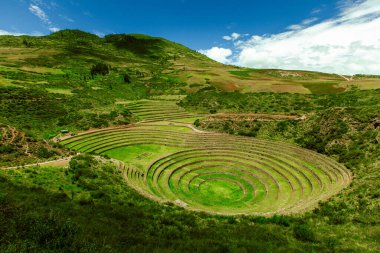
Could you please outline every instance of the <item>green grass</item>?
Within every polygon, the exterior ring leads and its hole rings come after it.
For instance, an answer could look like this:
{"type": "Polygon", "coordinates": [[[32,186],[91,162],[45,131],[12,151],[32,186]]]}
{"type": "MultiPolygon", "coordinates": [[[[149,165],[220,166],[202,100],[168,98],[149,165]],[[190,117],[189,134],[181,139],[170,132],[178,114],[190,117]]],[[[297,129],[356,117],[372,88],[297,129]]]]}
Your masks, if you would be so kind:
{"type": "Polygon", "coordinates": [[[241,188],[237,185],[228,181],[221,179],[214,179],[216,180],[205,181],[199,189],[199,194],[202,199],[206,205],[215,206],[215,205],[228,206],[232,205],[235,201],[243,196],[243,192],[241,188]]]}
{"type": "Polygon", "coordinates": [[[22,87],[22,85],[16,84],[12,81],[8,79],[4,78],[1,75],[0,78],[0,87],[22,87]]]}
{"type": "Polygon", "coordinates": [[[156,145],[133,145],[133,146],[117,148],[107,151],[102,154],[104,154],[115,159],[122,161],[128,165],[128,166],[132,166],[139,169],[139,170],[144,171],[149,164],[157,159],[162,156],[178,151],[183,150],[175,147],[162,146],[156,145]]]}
{"type": "Polygon", "coordinates": [[[303,84],[304,87],[310,90],[312,94],[332,94],[340,92],[344,92],[345,90],[346,89],[342,88],[335,87],[339,84],[337,83],[306,83],[308,84],[303,84]]]}
{"type": "Polygon", "coordinates": [[[250,77],[250,72],[251,74],[252,70],[234,70],[232,71],[233,70],[229,71],[230,74],[235,75],[241,77],[250,77]]]}
{"type": "Polygon", "coordinates": [[[66,74],[60,69],[53,68],[39,67],[22,67],[21,70],[23,71],[36,73],[43,74],[60,75],[66,74]]]}
{"type": "Polygon", "coordinates": [[[46,90],[50,93],[62,94],[67,95],[73,95],[72,91],[70,89],[58,88],[46,88],[46,90]]]}
{"type": "Polygon", "coordinates": [[[21,170],[16,170],[0,171],[0,175],[12,178],[12,182],[16,184],[24,185],[26,187],[31,187],[34,185],[44,188],[51,192],[56,193],[63,192],[69,195],[73,192],[78,194],[84,190],[72,183],[70,176],[74,176],[71,174],[67,175],[67,168],[54,166],[45,166],[41,167],[37,166],[35,167],[31,167],[21,170]]]}

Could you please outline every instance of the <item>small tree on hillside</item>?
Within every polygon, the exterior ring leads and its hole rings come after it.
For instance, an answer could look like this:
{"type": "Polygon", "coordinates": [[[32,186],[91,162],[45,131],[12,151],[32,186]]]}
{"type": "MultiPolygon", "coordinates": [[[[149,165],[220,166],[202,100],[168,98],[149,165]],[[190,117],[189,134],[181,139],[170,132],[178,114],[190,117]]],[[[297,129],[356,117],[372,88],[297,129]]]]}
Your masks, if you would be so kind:
{"type": "Polygon", "coordinates": [[[97,64],[92,66],[91,70],[91,74],[92,78],[97,75],[101,75],[104,76],[108,74],[109,74],[109,66],[103,63],[97,63],[97,64]]]}
{"type": "Polygon", "coordinates": [[[131,79],[129,75],[128,74],[124,74],[123,77],[125,83],[131,83],[131,79]]]}
{"type": "Polygon", "coordinates": [[[28,47],[28,48],[32,46],[32,43],[30,42],[25,39],[24,38],[22,43],[27,47],[28,47]]]}

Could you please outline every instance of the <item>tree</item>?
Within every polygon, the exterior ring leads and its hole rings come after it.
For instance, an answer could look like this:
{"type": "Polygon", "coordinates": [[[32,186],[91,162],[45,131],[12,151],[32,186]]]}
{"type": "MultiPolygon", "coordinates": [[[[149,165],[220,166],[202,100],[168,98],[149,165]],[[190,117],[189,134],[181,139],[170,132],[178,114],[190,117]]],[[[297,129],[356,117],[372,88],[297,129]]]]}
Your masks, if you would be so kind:
{"type": "Polygon", "coordinates": [[[100,75],[104,76],[108,74],[109,74],[109,66],[103,63],[97,63],[97,64],[92,66],[91,70],[91,74],[92,78],[96,75],[100,75]]]}
{"type": "Polygon", "coordinates": [[[32,46],[32,43],[27,41],[26,39],[23,39],[23,42],[22,42],[25,46],[29,48],[30,47],[32,46]]]}
{"type": "Polygon", "coordinates": [[[129,75],[128,74],[124,74],[123,77],[125,83],[131,83],[131,79],[129,75]]]}

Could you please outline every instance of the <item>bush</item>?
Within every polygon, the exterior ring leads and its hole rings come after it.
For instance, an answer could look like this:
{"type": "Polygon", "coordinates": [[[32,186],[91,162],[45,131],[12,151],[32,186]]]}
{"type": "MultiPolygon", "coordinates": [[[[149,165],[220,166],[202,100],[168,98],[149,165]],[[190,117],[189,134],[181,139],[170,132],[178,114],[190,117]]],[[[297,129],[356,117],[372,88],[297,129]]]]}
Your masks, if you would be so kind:
{"type": "Polygon", "coordinates": [[[98,63],[95,65],[93,65],[90,72],[92,77],[97,76],[95,75],[100,75],[104,76],[108,74],[109,74],[109,66],[103,63],[98,63]]]}
{"type": "Polygon", "coordinates": [[[28,41],[25,39],[23,39],[23,43],[22,41],[23,45],[25,45],[27,48],[32,47],[32,43],[28,41]]]}
{"type": "Polygon", "coordinates": [[[293,229],[294,236],[299,240],[307,242],[314,242],[315,240],[315,235],[313,231],[308,224],[302,224],[300,225],[296,225],[293,229]]]}
{"type": "Polygon", "coordinates": [[[15,150],[16,149],[12,146],[8,144],[3,144],[1,145],[0,146],[0,155],[1,153],[4,154],[9,154],[14,152],[15,150]]]}
{"type": "Polygon", "coordinates": [[[79,203],[82,207],[83,206],[93,205],[94,203],[93,199],[90,197],[82,197],[83,198],[80,198],[79,203]]]}
{"type": "Polygon", "coordinates": [[[124,74],[123,77],[124,82],[127,83],[131,83],[131,79],[129,75],[128,74],[124,74]]]}
{"type": "Polygon", "coordinates": [[[93,171],[92,166],[96,165],[96,161],[92,156],[86,155],[81,155],[71,159],[71,160],[69,164],[69,168],[74,174],[74,179],[79,180],[81,176],[88,178],[92,178],[96,177],[96,175],[93,171]]]}
{"type": "Polygon", "coordinates": [[[55,152],[51,150],[47,149],[47,148],[42,146],[37,149],[36,155],[40,158],[49,158],[55,155],[55,152]]]}

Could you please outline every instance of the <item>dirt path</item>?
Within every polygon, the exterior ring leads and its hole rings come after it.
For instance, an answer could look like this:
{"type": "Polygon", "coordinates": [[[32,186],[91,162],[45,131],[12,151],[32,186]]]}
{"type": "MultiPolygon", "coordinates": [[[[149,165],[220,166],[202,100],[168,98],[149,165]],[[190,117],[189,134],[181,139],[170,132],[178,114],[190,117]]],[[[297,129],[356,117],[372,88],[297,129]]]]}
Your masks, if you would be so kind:
{"type": "Polygon", "coordinates": [[[10,128],[11,134],[12,136],[10,142],[9,140],[9,144],[13,144],[13,143],[15,140],[17,136],[17,132],[16,132],[15,128],[10,128]]]}
{"type": "MultiPolygon", "coordinates": [[[[189,128],[195,132],[200,133],[209,133],[211,132],[201,130],[196,128],[195,127],[195,126],[189,123],[188,124],[186,123],[175,121],[168,121],[172,124],[167,126],[178,126],[185,127],[189,128]]],[[[140,125],[151,126],[165,126],[165,124],[159,125],[152,124],[146,123],[148,124],[143,123],[140,125]]]]}
{"type": "Polygon", "coordinates": [[[2,170],[10,170],[24,168],[39,166],[43,167],[46,166],[67,166],[72,158],[75,157],[73,156],[75,155],[71,156],[55,160],[43,162],[30,164],[19,166],[8,167],[4,167],[0,168],[2,170]]]}
{"type": "Polygon", "coordinates": [[[186,124],[185,126],[189,127],[190,128],[194,131],[198,133],[209,133],[209,132],[201,130],[200,130],[196,128],[191,124],[186,124]]]}
{"type": "Polygon", "coordinates": [[[353,76],[350,76],[349,78],[343,75],[338,74],[338,76],[342,77],[343,78],[347,81],[352,81],[353,80],[353,76]]]}

